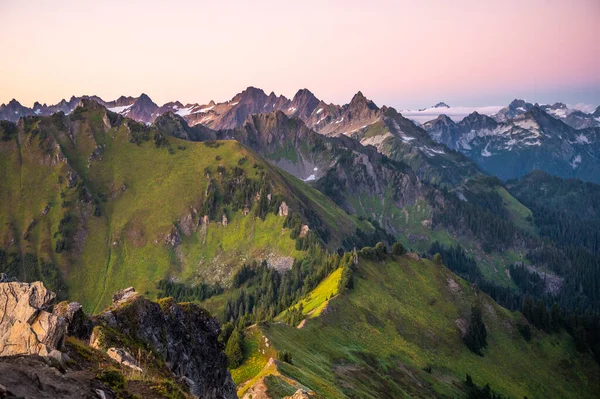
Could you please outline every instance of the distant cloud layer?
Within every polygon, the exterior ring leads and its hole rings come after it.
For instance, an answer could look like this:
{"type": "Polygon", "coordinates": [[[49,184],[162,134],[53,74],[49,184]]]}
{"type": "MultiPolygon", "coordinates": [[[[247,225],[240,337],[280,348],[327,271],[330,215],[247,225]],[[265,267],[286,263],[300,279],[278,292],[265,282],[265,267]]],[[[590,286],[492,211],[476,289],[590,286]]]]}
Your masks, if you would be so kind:
{"type": "Polygon", "coordinates": [[[598,105],[580,103],[576,104],[567,104],[567,108],[574,109],[588,113],[591,113],[595,111],[596,107],[598,107],[598,105]]]}
{"type": "MultiPolygon", "coordinates": [[[[499,106],[494,105],[492,106],[469,107],[461,106],[447,108],[443,107],[433,107],[417,110],[400,110],[403,116],[419,123],[422,124],[438,117],[439,115],[444,114],[452,119],[453,121],[458,122],[468,115],[474,112],[490,116],[495,114],[507,105],[499,106]]],[[[577,104],[566,104],[570,110],[577,110],[589,113],[593,112],[598,107],[592,104],[579,103],[577,104]]]]}
{"type": "Polygon", "coordinates": [[[404,110],[400,111],[405,117],[421,123],[421,124],[436,118],[441,114],[445,114],[446,115],[456,122],[460,121],[466,116],[474,112],[486,115],[492,115],[498,112],[503,106],[466,107],[462,106],[454,107],[447,108],[443,107],[437,108],[430,108],[419,110],[404,110]]]}

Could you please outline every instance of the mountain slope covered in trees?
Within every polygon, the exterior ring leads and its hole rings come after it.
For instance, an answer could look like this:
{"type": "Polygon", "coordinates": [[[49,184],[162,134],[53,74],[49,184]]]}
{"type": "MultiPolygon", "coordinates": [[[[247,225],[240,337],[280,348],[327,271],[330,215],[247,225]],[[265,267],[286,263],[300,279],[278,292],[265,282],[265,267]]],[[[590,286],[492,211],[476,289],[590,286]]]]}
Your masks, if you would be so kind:
{"type": "Polygon", "coordinates": [[[156,292],[156,283],[163,278],[174,277],[191,283],[199,281],[227,286],[243,259],[260,258],[286,268],[310,246],[318,242],[332,250],[342,247],[345,239],[354,235],[358,226],[365,232],[375,231],[373,227],[346,214],[320,193],[267,163],[250,150],[234,141],[193,143],[169,137],[158,130],[114,114],[92,101],[84,101],[72,114],[22,118],[17,124],[3,122],[0,142],[1,189],[0,235],[2,246],[0,261],[1,270],[26,281],[41,279],[58,292],[83,302],[87,310],[99,310],[109,301],[108,293],[133,284],[141,291],[156,292]],[[290,238],[289,229],[308,226],[301,237],[290,238]],[[296,225],[284,228],[285,217],[297,214],[296,225]]]}
{"type": "Polygon", "coordinates": [[[570,337],[564,331],[550,335],[531,326],[522,315],[499,307],[490,297],[453,274],[441,264],[411,254],[402,256],[364,250],[358,253],[358,263],[345,266],[352,269],[350,280],[339,284],[341,274],[332,274],[333,280],[307,294],[301,308],[296,307],[284,313],[282,319],[290,323],[260,324],[248,327],[244,337],[245,361],[231,372],[238,385],[238,395],[248,397],[259,387],[265,386],[270,397],[282,397],[300,387],[314,392],[316,397],[338,398],[427,397],[473,397],[488,384],[494,394],[504,397],[594,397],[598,391],[598,367],[590,355],[577,355],[570,337]],[[479,323],[484,323],[485,345],[476,354],[466,346],[471,329],[478,328],[473,315],[481,314],[479,323]],[[301,315],[293,320],[285,316],[297,313],[301,315]],[[529,327],[531,336],[520,332],[529,327]]]}

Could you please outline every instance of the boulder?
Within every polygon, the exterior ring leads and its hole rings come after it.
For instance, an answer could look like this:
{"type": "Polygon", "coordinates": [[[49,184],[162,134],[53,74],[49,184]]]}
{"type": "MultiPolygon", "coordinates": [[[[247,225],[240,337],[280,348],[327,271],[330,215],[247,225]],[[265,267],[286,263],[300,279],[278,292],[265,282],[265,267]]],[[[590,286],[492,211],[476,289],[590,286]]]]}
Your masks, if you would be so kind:
{"type": "Polygon", "coordinates": [[[22,354],[38,354],[46,357],[55,349],[60,349],[67,329],[67,323],[63,317],[52,314],[47,311],[55,297],[54,293],[46,289],[42,282],[29,283],[11,282],[2,282],[0,286],[0,313],[2,317],[0,325],[0,356],[6,356],[22,354]]]}
{"type": "Polygon", "coordinates": [[[130,287],[123,289],[114,294],[113,297],[112,302],[113,306],[122,303],[127,302],[133,299],[138,296],[138,294],[133,287],[130,287]]]}
{"type": "Polygon", "coordinates": [[[301,231],[300,229],[299,237],[305,237],[307,235],[310,230],[310,229],[308,225],[305,224],[301,226],[301,231]]]}
{"type": "Polygon", "coordinates": [[[289,210],[289,209],[285,201],[284,201],[280,204],[279,211],[279,216],[288,216],[289,210]]]}

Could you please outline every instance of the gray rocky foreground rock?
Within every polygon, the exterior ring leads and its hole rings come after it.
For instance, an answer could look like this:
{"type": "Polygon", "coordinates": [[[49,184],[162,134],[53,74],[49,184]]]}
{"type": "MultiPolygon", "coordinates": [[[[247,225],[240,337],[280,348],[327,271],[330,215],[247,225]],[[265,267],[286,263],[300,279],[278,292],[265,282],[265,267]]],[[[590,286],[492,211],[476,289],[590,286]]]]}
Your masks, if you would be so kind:
{"type": "Polygon", "coordinates": [[[177,304],[171,297],[157,302],[151,301],[136,293],[130,288],[114,294],[112,306],[96,318],[97,325],[90,340],[92,347],[110,351],[111,342],[102,334],[102,325],[118,331],[132,339],[149,346],[164,359],[168,367],[175,375],[188,383],[191,393],[200,398],[213,399],[229,399],[237,398],[235,385],[226,366],[226,358],[218,338],[220,329],[217,320],[211,317],[205,310],[194,304],[177,304]]]}
{"type": "Polygon", "coordinates": [[[81,304],[62,302],[53,306],[54,293],[46,289],[42,283],[0,282],[0,369],[15,367],[14,371],[0,376],[0,383],[14,395],[30,397],[114,397],[110,391],[103,390],[93,381],[95,374],[85,369],[83,374],[68,369],[69,356],[61,351],[66,335],[78,338],[81,346],[89,342],[90,347],[106,352],[111,359],[140,373],[144,373],[143,366],[122,345],[128,342],[134,347],[151,354],[166,365],[164,370],[172,372],[175,379],[189,386],[189,390],[194,396],[207,399],[233,399],[237,397],[235,385],[227,368],[227,361],[218,337],[220,330],[218,322],[205,310],[194,304],[178,304],[171,298],[155,302],[141,296],[131,287],[114,294],[112,306],[102,314],[90,319],[82,312],[81,304]],[[25,385],[34,380],[34,385],[21,391],[19,377],[25,385]],[[86,373],[85,380],[78,381],[79,376],[86,373]],[[65,375],[74,375],[76,379],[68,379],[65,375]],[[111,342],[111,337],[116,338],[119,342],[111,342]],[[77,395],[77,389],[86,394],[77,395]],[[58,378],[53,381],[53,374],[58,378]]]}

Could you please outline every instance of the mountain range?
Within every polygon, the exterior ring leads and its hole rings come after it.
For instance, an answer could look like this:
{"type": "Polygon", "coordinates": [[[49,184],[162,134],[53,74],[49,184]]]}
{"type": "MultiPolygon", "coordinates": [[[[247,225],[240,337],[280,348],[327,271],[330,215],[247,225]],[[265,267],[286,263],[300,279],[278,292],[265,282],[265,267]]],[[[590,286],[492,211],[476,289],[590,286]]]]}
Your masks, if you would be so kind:
{"type": "MultiPolygon", "coordinates": [[[[392,108],[378,106],[359,92],[345,105],[326,104],[307,89],[299,90],[291,100],[251,86],[228,101],[220,103],[210,102],[206,104],[183,104],[177,101],[158,106],[145,93],[136,98],[122,96],[116,100],[107,102],[96,96],[73,97],[51,106],[37,103],[31,108],[24,107],[15,100],[0,107],[0,118],[14,122],[23,116],[33,115],[44,116],[59,112],[67,114],[73,111],[82,98],[91,99],[120,115],[148,124],[155,122],[160,116],[171,113],[182,117],[190,127],[203,126],[213,131],[223,131],[239,128],[245,124],[249,116],[280,111],[289,118],[301,120],[309,129],[326,136],[347,136],[357,139],[364,145],[373,145],[383,154],[406,162],[430,182],[443,183],[450,181],[454,184],[464,177],[462,171],[464,164],[456,154],[450,154],[448,148],[463,154],[472,160],[486,172],[504,179],[517,178],[538,169],[563,177],[576,177],[587,181],[600,182],[599,164],[600,106],[592,114],[569,108],[564,104],[541,105],[515,100],[491,116],[474,112],[457,122],[442,112],[453,109],[442,101],[427,111],[440,112],[438,117],[419,126],[392,108]],[[438,169],[434,174],[426,165],[437,162],[446,163],[443,173],[438,169]]],[[[302,178],[310,177],[313,173],[307,173],[302,178]]]]}
{"type": "MultiPolygon", "coordinates": [[[[26,109],[15,102],[1,108],[0,135],[0,271],[22,281],[41,281],[61,298],[79,301],[84,311],[103,317],[101,325],[114,329],[111,293],[132,286],[149,298],[173,297],[176,302],[200,304],[219,320],[223,331],[220,338],[239,397],[289,398],[300,390],[317,397],[455,397],[494,392],[516,397],[593,397],[598,388],[600,345],[597,314],[600,310],[600,241],[596,185],[548,175],[553,174],[594,180],[597,165],[598,127],[576,129],[551,114],[549,108],[518,102],[492,117],[475,113],[456,123],[444,115],[421,127],[391,107],[379,106],[359,92],[345,105],[326,104],[304,88],[290,99],[250,87],[225,103],[185,104],[174,102],[158,106],[146,95],[106,102],[96,97],[73,98],[59,106],[26,109]],[[472,335],[483,326],[488,338],[472,335]]],[[[160,334],[128,327],[127,306],[118,326],[128,334],[149,336],[160,347],[160,334]]],[[[134,354],[139,345],[122,337],[118,343],[134,354]]]]}
{"type": "Polygon", "coordinates": [[[484,170],[505,180],[520,177],[536,170],[542,170],[561,177],[574,177],[587,181],[600,182],[600,170],[598,165],[600,129],[595,118],[588,114],[583,128],[577,129],[569,124],[571,116],[576,117],[579,111],[566,116],[564,105],[542,106],[528,104],[523,101],[516,100],[493,117],[474,112],[457,123],[445,115],[441,115],[437,118],[422,125],[434,140],[464,154],[474,161],[484,170]]]}

